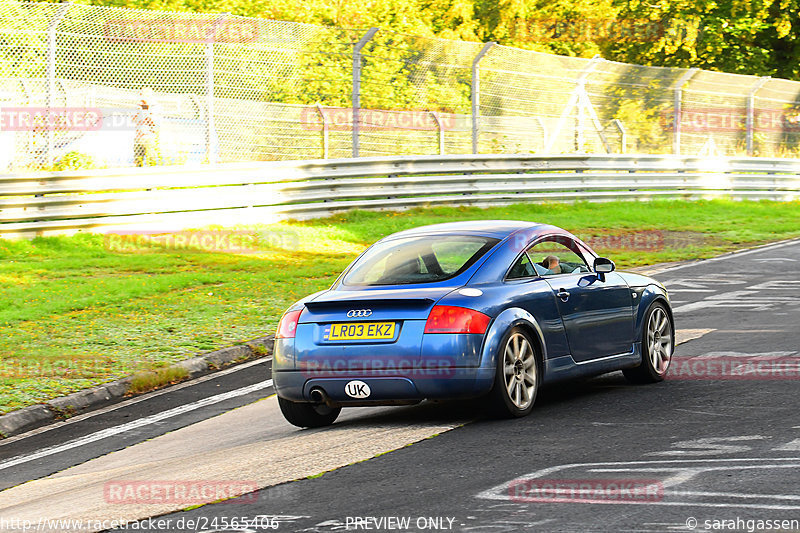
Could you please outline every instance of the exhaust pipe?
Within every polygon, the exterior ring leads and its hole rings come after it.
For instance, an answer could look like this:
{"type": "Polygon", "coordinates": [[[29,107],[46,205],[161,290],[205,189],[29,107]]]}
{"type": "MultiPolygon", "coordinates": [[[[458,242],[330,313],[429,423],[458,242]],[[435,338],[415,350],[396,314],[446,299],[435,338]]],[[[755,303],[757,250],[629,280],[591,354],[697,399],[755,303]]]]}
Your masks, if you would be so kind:
{"type": "Polygon", "coordinates": [[[322,387],[314,387],[309,394],[312,401],[316,403],[323,403],[329,406],[333,407],[334,403],[330,398],[322,387]]]}

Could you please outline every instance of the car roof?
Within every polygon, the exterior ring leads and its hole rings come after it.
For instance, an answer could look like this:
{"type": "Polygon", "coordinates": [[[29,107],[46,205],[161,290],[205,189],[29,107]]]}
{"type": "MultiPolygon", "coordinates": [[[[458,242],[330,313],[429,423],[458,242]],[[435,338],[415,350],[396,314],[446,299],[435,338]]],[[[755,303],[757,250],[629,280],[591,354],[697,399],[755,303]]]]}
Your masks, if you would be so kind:
{"type": "Polygon", "coordinates": [[[551,226],[533,222],[509,220],[478,220],[427,225],[395,233],[386,238],[407,237],[437,233],[470,234],[502,239],[520,230],[538,228],[553,228],[551,226]]]}

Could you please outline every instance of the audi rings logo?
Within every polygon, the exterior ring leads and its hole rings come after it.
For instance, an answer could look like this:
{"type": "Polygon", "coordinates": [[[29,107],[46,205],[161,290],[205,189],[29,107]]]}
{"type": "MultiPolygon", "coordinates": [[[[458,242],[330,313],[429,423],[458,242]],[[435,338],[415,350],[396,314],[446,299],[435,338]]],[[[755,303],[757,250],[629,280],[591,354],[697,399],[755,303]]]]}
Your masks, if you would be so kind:
{"type": "Polygon", "coordinates": [[[371,316],[373,310],[367,309],[354,309],[347,312],[346,316],[350,318],[365,318],[371,316]]]}

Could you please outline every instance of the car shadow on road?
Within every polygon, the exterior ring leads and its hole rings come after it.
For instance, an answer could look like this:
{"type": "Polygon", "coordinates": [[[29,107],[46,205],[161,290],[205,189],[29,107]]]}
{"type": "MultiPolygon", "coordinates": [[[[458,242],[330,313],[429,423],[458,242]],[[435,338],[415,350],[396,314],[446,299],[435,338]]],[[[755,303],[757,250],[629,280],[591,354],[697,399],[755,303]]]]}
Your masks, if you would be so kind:
{"type": "MultiPolygon", "coordinates": [[[[415,405],[390,407],[368,408],[364,408],[361,414],[337,421],[331,428],[356,428],[399,425],[462,425],[470,423],[496,420],[495,416],[491,413],[484,398],[443,401],[425,401],[415,405]]],[[[637,390],[638,387],[629,383],[619,371],[595,377],[543,386],[539,391],[533,413],[552,407],[565,407],[575,402],[583,404],[595,402],[603,403],[603,397],[608,395],[612,390],[625,389],[637,390]]],[[[347,408],[342,413],[348,413],[347,408]]]]}

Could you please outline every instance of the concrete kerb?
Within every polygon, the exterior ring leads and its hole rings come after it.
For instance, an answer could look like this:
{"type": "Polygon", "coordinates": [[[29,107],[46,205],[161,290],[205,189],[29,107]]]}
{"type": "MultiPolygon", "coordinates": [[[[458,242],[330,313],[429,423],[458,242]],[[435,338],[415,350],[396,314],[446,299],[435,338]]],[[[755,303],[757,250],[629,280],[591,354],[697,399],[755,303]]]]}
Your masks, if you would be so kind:
{"type": "MultiPolygon", "coordinates": [[[[118,380],[53,399],[45,403],[31,406],[0,416],[0,438],[5,438],[51,421],[96,408],[112,400],[126,396],[134,376],[130,376],[118,380]]],[[[273,335],[255,339],[240,345],[227,347],[173,364],[171,367],[187,370],[190,379],[209,371],[214,371],[231,365],[271,353],[273,348],[273,335]]]]}

